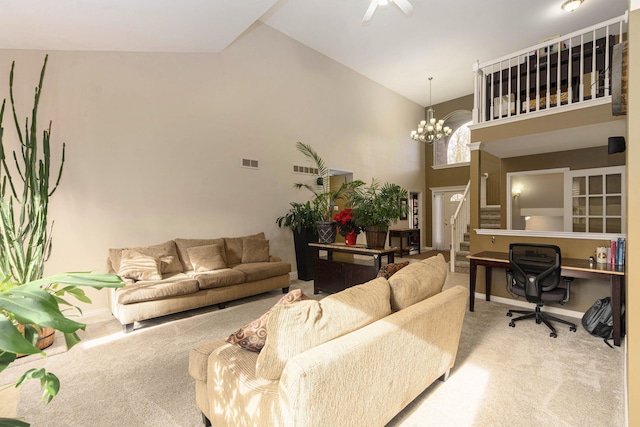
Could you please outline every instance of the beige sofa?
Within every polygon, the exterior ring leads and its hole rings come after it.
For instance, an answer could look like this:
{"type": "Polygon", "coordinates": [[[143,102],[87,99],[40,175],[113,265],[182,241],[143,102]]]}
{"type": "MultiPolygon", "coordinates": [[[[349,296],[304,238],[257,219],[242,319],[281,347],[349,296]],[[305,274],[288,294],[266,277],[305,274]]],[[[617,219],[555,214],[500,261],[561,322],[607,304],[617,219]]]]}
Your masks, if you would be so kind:
{"type": "Polygon", "coordinates": [[[133,331],[134,322],[216,304],[223,309],[226,302],[280,288],[285,294],[289,289],[291,265],[270,254],[268,241],[263,232],[253,235],[234,238],[202,239],[177,239],[153,246],[109,250],[107,269],[109,273],[119,274],[125,282],[124,288],[110,290],[110,304],[112,313],[121,323],[125,332],[133,331]]]}
{"type": "Polygon", "coordinates": [[[383,426],[437,379],[446,380],[455,361],[466,307],[466,288],[459,286],[441,292],[446,276],[447,265],[441,255],[410,264],[387,279],[382,277],[326,297],[319,301],[311,300],[274,305],[266,323],[266,342],[259,354],[229,343],[223,339],[199,345],[190,352],[189,371],[196,384],[196,401],[206,425],[263,426],[383,426]]]}

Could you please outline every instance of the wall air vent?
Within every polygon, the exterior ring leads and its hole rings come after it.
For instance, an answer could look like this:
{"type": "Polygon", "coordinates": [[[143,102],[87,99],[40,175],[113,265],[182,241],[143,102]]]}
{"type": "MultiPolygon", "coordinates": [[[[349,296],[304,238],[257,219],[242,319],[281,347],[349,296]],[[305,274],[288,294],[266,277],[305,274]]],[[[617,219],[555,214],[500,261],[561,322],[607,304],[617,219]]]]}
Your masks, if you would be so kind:
{"type": "Polygon", "coordinates": [[[259,168],[259,164],[258,160],[246,159],[242,159],[242,163],[241,166],[245,168],[257,169],[259,168]]]}
{"type": "Polygon", "coordinates": [[[318,168],[309,167],[307,166],[303,166],[293,165],[292,170],[293,173],[300,174],[314,175],[318,175],[318,168]]]}

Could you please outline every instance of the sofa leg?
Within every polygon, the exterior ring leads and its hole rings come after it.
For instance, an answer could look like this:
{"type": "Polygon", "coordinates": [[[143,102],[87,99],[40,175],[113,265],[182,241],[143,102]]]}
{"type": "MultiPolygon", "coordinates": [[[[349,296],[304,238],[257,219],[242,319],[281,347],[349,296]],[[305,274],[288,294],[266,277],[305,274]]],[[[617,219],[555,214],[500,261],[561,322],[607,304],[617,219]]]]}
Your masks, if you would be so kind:
{"type": "Polygon", "coordinates": [[[286,287],[282,288],[282,293],[285,294],[289,292],[289,287],[286,287]]]}
{"type": "Polygon", "coordinates": [[[227,307],[226,303],[219,303],[218,306],[219,309],[221,310],[227,307]]]}
{"type": "Polygon", "coordinates": [[[210,421],[203,412],[202,414],[202,419],[205,427],[212,427],[212,425],[210,421]]]}
{"type": "Polygon", "coordinates": [[[134,329],[134,324],[132,323],[128,323],[130,324],[124,324],[123,327],[123,331],[125,334],[128,333],[132,332],[134,329]]]}
{"type": "Polygon", "coordinates": [[[449,377],[450,373],[450,369],[448,369],[439,379],[443,382],[447,381],[449,377]]]}

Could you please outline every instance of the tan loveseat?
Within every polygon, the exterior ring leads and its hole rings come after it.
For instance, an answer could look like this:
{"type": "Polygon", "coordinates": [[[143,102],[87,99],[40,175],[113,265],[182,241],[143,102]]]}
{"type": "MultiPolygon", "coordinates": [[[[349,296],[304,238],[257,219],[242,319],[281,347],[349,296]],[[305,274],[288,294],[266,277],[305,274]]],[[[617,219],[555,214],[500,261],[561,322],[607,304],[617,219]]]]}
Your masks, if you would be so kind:
{"type": "Polygon", "coordinates": [[[223,309],[226,302],[280,288],[285,294],[289,289],[291,265],[270,254],[268,241],[263,232],[253,235],[234,238],[202,239],[177,239],[153,246],[121,249],[110,249],[107,264],[107,272],[121,275],[126,283],[123,288],[111,290],[110,297],[111,312],[123,325],[125,333],[133,330],[134,322],[216,304],[223,309]]]}
{"type": "Polygon", "coordinates": [[[266,324],[266,342],[259,354],[220,340],[201,344],[190,351],[189,372],[196,381],[196,402],[203,415],[205,425],[224,426],[383,426],[437,379],[446,380],[455,362],[466,305],[466,288],[459,286],[441,292],[446,276],[447,265],[441,255],[410,264],[387,279],[382,277],[326,297],[320,301],[310,300],[274,305],[266,324]]]}

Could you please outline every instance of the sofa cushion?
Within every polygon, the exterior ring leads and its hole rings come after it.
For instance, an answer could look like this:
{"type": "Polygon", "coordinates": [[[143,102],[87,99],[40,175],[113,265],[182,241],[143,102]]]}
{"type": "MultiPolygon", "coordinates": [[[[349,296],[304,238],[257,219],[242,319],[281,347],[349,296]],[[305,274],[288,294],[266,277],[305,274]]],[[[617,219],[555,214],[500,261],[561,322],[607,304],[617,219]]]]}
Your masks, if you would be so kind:
{"type": "Polygon", "coordinates": [[[225,268],[223,269],[201,272],[195,272],[193,271],[186,273],[191,277],[197,280],[200,289],[209,289],[240,284],[245,282],[245,274],[241,271],[225,268]]]}
{"type": "MultiPolygon", "coordinates": [[[[230,343],[237,345],[250,351],[260,352],[265,343],[267,332],[266,325],[271,313],[272,309],[270,309],[259,318],[242,327],[231,335],[225,340],[230,343]]],[[[290,304],[299,301],[311,299],[303,293],[301,289],[294,289],[282,297],[274,306],[285,304],[290,304]]]]}
{"type": "Polygon", "coordinates": [[[117,274],[123,278],[137,280],[162,280],[161,267],[162,263],[160,259],[155,257],[143,254],[135,250],[129,249],[124,249],[121,254],[120,267],[117,274]]]}
{"type": "Polygon", "coordinates": [[[389,314],[391,310],[389,301],[390,289],[387,280],[383,278],[377,278],[364,284],[351,287],[318,301],[313,300],[301,301],[294,304],[278,305],[273,308],[267,323],[267,339],[256,363],[256,373],[258,377],[275,380],[279,378],[288,359],[309,349],[371,323],[389,314]]]}
{"type": "MultiPolygon", "coordinates": [[[[223,238],[211,239],[187,239],[177,238],[175,241],[181,264],[184,272],[194,270],[188,253],[188,249],[194,247],[212,245],[219,245],[224,248],[225,243],[223,238]]],[[[226,266],[227,265],[226,250],[221,253],[226,266]]]]}
{"type": "Polygon", "coordinates": [[[192,268],[195,272],[199,272],[222,269],[227,267],[223,256],[224,250],[223,245],[215,244],[213,245],[197,246],[188,248],[187,251],[192,268]]]}
{"type": "Polygon", "coordinates": [[[178,273],[184,271],[177,253],[175,241],[168,241],[160,244],[150,246],[130,248],[109,249],[109,259],[113,272],[118,272],[120,267],[122,251],[126,249],[133,249],[142,254],[159,258],[162,262],[162,273],[165,274],[178,273]]]}
{"type": "Polygon", "coordinates": [[[436,256],[431,257],[419,262],[415,262],[399,271],[389,278],[389,283],[391,290],[391,306],[394,311],[403,309],[441,292],[447,275],[447,263],[441,253],[436,256]]]}
{"type": "Polygon", "coordinates": [[[244,239],[266,239],[265,234],[262,232],[257,234],[240,237],[230,238],[224,238],[225,243],[226,255],[226,260],[227,266],[232,267],[242,262],[243,247],[243,243],[244,239]]]}
{"type": "Polygon", "coordinates": [[[246,275],[245,282],[252,282],[282,275],[288,274],[291,270],[291,264],[284,262],[254,262],[256,263],[240,264],[232,268],[234,270],[243,272],[246,275]]]}
{"type": "Polygon", "coordinates": [[[140,281],[116,290],[116,302],[119,304],[129,304],[146,301],[150,301],[164,299],[171,297],[196,293],[199,292],[198,281],[190,278],[184,274],[179,273],[158,281],[140,281]]]}
{"type": "Polygon", "coordinates": [[[398,263],[394,263],[383,265],[380,269],[376,277],[383,277],[389,279],[392,275],[396,273],[401,269],[409,265],[408,261],[398,263]]]}
{"type": "Polygon", "coordinates": [[[269,254],[269,241],[265,239],[252,239],[248,238],[243,240],[242,258],[241,260],[242,264],[250,263],[263,262],[269,262],[270,259],[269,254]]]}

